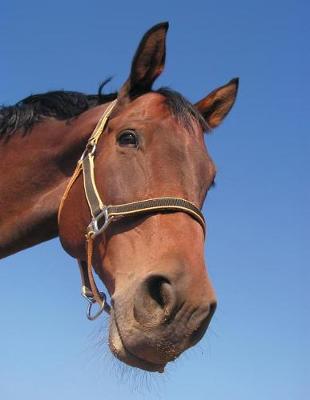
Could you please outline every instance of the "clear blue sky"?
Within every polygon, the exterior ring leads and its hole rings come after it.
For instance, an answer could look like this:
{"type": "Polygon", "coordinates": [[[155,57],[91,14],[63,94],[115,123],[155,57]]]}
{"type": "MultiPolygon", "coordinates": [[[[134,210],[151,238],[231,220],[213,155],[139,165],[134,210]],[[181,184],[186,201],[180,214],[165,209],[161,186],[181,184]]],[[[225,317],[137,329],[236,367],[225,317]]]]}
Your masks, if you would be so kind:
{"type": "Polygon", "coordinates": [[[133,53],[143,33],[155,23],[165,20],[170,22],[166,70],[157,85],[167,85],[179,91],[194,102],[216,87],[236,76],[240,76],[240,89],[237,102],[229,117],[217,131],[206,139],[218,169],[217,186],[210,194],[204,208],[209,230],[206,252],[209,269],[219,300],[219,306],[208,333],[201,343],[168,368],[166,375],[149,376],[126,369],[113,359],[105,344],[98,344],[106,338],[105,319],[90,324],[84,316],[85,305],[79,294],[79,274],[75,263],[61,248],[57,239],[1,261],[0,276],[0,398],[8,400],[23,399],[39,400],[101,398],[105,399],[220,400],[305,400],[310,398],[309,361],[310,342],[309,299],[310,276],[309,269],[309,155],[310,133],[306,118],[309,114],[309,2],[300,0],[207,1],[162,1],[150,2],[133,0],[125,2],[89,1],[28,1],[2,0],[0,7],[0,103],[11,104],[32,93],[60,89],[96,92],[99,81],[111,75],[115,76],[109,89],[116,90],[127,76],[133,53]]]}

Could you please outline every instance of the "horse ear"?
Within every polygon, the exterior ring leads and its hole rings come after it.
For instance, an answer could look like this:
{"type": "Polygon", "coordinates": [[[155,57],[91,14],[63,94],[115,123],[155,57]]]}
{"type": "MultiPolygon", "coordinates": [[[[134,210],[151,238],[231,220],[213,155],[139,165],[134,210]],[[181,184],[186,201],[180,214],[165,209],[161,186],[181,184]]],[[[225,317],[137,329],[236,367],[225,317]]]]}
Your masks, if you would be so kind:
{"type": "Polygon", "coordinates": [[[195,106],[200,112],[204,117],[208,127],[212,129],[217,127],[227,115],[231,109],[235,101],[237,95],[239,79],[235,78],[225,85],[213,91],[206,97],[195,104],[195,106]]]}
{"type": "Polygon", "coordinates": [[[160,75],[164,68],[166,47],[165,43],[166,39],[166,35],[169,25],[167,21],[156,25],[146,32],[141,41],[133,59],[130,76],[120,90],[119,97],[134,97],[147,92],[151,90],[154,80],[160,75]]]}

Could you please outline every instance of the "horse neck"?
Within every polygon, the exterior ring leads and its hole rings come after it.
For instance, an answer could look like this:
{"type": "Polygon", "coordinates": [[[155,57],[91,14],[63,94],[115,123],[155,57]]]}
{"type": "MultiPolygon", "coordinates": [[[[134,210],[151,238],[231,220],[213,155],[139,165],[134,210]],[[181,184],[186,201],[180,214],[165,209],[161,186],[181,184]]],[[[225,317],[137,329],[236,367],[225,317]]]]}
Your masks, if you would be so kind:
{"type": "Polygon", "coordinates": [[[0,139],[0,259],[19,251],[58,236],[57,212],[63,193],[75,167],[77,161],[81,155],[88,139],[106,105],[89,110],[71,121],[59,121],[52,119],[46,119],[39,123],[35,124],[31,130],[25,133],[17,131],[7,139],[0,139]]]}

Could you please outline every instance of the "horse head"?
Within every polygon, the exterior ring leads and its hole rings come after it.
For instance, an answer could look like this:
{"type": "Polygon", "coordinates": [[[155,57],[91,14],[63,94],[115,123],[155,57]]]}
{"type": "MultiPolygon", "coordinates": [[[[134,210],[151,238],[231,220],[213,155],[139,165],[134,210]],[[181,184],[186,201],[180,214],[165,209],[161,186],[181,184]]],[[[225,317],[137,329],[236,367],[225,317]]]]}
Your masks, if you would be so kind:
{"type": "MultiPolygon", "coordinates": [[[[114,355],[129,365],[152,371],[163,371],[166,364],[179,356],[183,351],[197,343],[206,331],[216,307],[216,297],[208,276],[204,259],[205,232],[201,223],[180,209],[171,211],[164,209],[118,219],[94,239],[92,258],[93,267],[106,286],[111,296],[112,307],[109,332],[109,345],[114,355]]],[[[178,93],[168,89],[153,90],[151,86],[164,69],[167,22],[155,26],[145,34],[134,56],[129,77],[119,91],[117,101],[96,147],[94,177],[99,195],[105,204],[117,205],[157,198],[174,198],[183,199],[201,209],[209,189],[214,181],[216,170],[204,143],[204,133],[218,126],[233,106],[237,92],[238,83],[237,78],[217,89],[200,101],[193,105],[178,93]]],[[[63,205],[59,226],[60,237],[65,250],[75,258],[86,261],[85,235],[90,219],[90,211],[85,197],[82,176],[73,185],[63,205]]]]}

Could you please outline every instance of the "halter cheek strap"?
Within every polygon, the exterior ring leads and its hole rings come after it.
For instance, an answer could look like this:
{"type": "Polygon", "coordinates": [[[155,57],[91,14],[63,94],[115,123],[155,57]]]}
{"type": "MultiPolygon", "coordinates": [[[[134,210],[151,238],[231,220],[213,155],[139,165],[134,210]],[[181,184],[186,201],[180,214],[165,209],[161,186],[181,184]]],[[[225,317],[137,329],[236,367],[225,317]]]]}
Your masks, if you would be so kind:
{"type": "MultiPolygon", "coordinates": [[[[83,171],[83,179],[85,195],[88,203],[93,221],[97,212],[99,214],[103,204],[97,191],[94,174],[94,157],[97,143],[106,125],[108,119],[112,111],[116,104],[117,100],[114,100],[106,109],[101,117],[88,141],[85,149],[81,157],[78,161],[74,172],[68,184],[61,200],[58,212],[58,224],[59,224],[64,203],[73,185],[83,171]]],[[[110,307],[106,300],[106,295],[98,290],[97,286],[94,279],[92,268],[93,240],[94,238],[87,229],[86,236],[86,243],[87,261],[77,259],[81,276],[81,294],[88,302],[88,306],[86,315],[89,320],[95,320],[103,311],[110,312],[110,307]],[[93,314],[92,309],[95,303],[99,305],[99,310],[93,314]]]]}
{"type": "Polygon", "coordinates": [[[146,214],[162,212],[182,212],[186,213],[196,220],[201,226],[205,235],[205,220],[203,215],[199,209],[192,203],[185,199],[172,197],[165,197],[155,198],[117,205],[104,205],[98,192],[95,181],[94,164],[94,159],[98,140],[103,132],[112,111],[116,104],[117,100],[114,100],[107,108],[100,119],[88,142],[85,150],[79,161],[66,189],[60,204],[58,215],[58,221],[60,220],[61,212],[64,202],[68,195],[69,191],[81,172],[83,173],[83,181],[85,194],[91,215],[91,221],[87,228],[86,235],[86,240],[87,262],[78,260],[82,281],[82,295],[88,300],[89,304],[87,315],[88,319],[93,320],[97,318],[103,311],[110,312],[110,307],[107,303],[105,294],[99,291],[95,282],[92,269],[93,242],[95,237],[104,232],[111,223],[124,218],[146,214]],[[92,307],[94,303],[98,303],[100,309],[94,314],[92,314],[92,307]]]}

